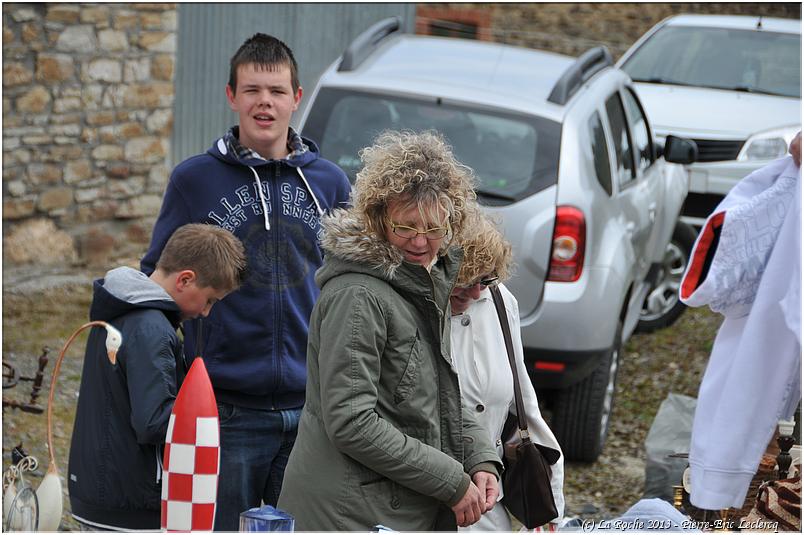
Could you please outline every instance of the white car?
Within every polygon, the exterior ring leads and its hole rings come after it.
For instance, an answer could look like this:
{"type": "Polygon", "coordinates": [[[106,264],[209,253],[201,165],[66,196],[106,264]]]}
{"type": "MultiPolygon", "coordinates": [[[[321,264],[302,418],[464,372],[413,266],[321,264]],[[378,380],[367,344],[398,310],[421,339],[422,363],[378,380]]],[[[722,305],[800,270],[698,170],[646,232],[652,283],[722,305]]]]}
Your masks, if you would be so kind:
{"type": "Polygon", "coordinates": [[[665,19],[645,34],[623,56],[617,64],[632,78],[658,138],[671,134],[695,140],[699,149],[697,162],[689,167],[689,193],[682,212],[684,221],[699,225],[737,181],[771,161],[784,155],[790,142],[801,127],[801,20],[744,16],[680,15],[665,19]]]}

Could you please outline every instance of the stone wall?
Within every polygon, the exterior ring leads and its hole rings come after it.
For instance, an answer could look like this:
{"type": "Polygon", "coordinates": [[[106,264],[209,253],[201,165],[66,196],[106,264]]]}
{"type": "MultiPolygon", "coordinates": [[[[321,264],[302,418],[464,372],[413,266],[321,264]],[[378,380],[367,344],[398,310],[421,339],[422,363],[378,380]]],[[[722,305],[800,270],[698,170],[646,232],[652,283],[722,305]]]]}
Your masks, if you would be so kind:
{"type": "Polygon", "coordinates": [[[83,263],[105,263],[113,256],[139,255],[148,243],[152,222],[159,208],[169,169],[177,15],[174,4],[111,4],[3,3],[3,209],[4,261],[45,263],[77,260],[83,263]],[[43,225],[43,220],[57,225],[43,225]]]}
{"type": "MultiPolygon", "coordinates": [[[[431,18],[440,7],[446,14],[462,10],[483,13],[490,19],[491,39],[498,42],[547,50],[575,56],[594,46],[603,45],[608,47],[616,61],[637,39],[654,25],[669,16],[683,13],[759,15],[801,19],[801,3],[760,3],[573,3],[442,4],[438,3],[427,4],[427,16],[431,18]]],[[[419,25],[423,24],[423,20],[416,20],[419,25]]]]}

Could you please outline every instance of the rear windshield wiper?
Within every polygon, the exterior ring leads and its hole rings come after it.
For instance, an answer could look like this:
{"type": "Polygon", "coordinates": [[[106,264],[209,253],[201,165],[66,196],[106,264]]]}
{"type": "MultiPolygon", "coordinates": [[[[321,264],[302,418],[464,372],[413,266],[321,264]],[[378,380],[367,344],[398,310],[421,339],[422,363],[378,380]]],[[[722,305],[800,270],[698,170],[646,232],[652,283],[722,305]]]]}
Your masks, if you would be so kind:
{"type": "Polygon", "coordinates": [[[477,196],[506,201],[513,202],[517,200],[516,198],[509,195],[504,194],[480,189],[475,190],[477,196]]]}

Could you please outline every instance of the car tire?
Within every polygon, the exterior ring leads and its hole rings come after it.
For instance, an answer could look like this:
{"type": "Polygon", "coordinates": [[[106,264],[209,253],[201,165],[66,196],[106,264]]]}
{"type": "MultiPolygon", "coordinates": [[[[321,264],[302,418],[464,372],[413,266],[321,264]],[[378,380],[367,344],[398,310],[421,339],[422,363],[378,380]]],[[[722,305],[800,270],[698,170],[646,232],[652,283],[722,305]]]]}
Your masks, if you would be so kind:
{"type": "Polygon", "coordinates": [[[607,437],[615,397],[617,373],[619,369],[621,351],[622,323],[619,322],[612,346],[599,363],[591,375],[571,387],[556,393],[552,416],[552,428],[562,448],[565,458],[571,461],[594,462],[601,453],[607,437]]]}
{"type": "Polygon", "coordinates": [[[670,326],[679,318],[686,308],[679,298],[679,287],[697,236],[695,230],[688,224],[677,222],[673,235],[665,251],[656,284],[651,287],[642,306],[640,317],[636,327],[636,332],[647,333],[670,326]]]}

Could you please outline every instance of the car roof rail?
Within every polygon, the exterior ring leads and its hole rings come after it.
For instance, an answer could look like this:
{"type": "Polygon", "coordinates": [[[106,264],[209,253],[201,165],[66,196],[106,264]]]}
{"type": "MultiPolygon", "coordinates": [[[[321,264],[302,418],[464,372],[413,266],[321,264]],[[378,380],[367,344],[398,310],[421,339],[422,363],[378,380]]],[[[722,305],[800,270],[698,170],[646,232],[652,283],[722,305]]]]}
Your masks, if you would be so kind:
{"type": "Polygon", "coordinates": [[[555,84],[547,100],[550,102],[560,105],[565,104],[570,98],[580,87],[585,82],[596,73],[604,68],[613,64],[612,56],[605,46],[599,46],[588,50],[578,57],[576,61],[565,71],[555,84]]]}
{"type": "Polygon", "coordinates": [[[379,43],[389,35],[400,30],[402,25],[399,17],[391,17],[382,20],[374,24],[355,38],[343,53],[341,62],[337,70],[340,72],[345,71],[351,71],[357,68],[374,50],[379,43]]]}

